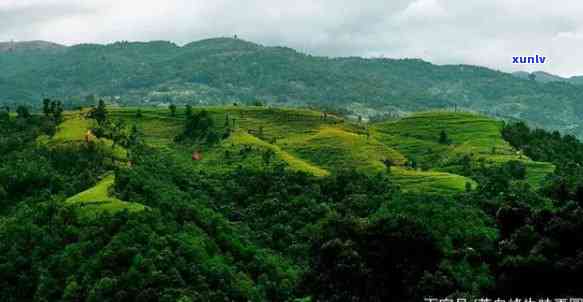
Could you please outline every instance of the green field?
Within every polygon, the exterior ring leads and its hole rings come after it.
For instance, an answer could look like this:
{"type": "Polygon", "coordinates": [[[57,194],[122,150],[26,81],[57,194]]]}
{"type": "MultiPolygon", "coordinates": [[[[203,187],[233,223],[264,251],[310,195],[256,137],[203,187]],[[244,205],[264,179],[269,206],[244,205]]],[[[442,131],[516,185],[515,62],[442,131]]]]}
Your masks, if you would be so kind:
{"type": "MultiPolygon", "coordinates": [[[[57,131],[52,138],[42,134],[37,140],[38,143],[45,144],[51,146],[57,146],[61,144],[80,143],[86,144],[85,136],[94,125],[94,121],[86,118],[77,112],[67,112],[64,116],[64,121],[57,127],[57,131]]],[[[100,138],[98,139],[92,136],[91,141],[96,147],[101,149],[103,153],[114,158],[118,162],[127,162],[127,150],[120,145],[116,145],[114,150],[113,147],[113,142],[106,138],[100,138]]]]}
{"type": "Polygon", "coordinates": [[[93,216],[99,213],[104,212],[114,213],[122,210],[135,211],[141,211],[146,208],[142,205],[137,203],[125,202],[109,195],[110,187],[114,184],[115,180],[114,175],[106,175],[102,180],[93,187],[87,190],[69,198],[65,201],[69,205],[78,207],[82,215],[87,216],[93,216]]]}
{"type": "MultiPolygon", "coordinates": [[[[164,108],[113,108],[108,110],[111,120],[123,120],[127,126],[137,126],[145,143],[170,155],[179,163],[196,171],[223,173],[233,170],[241,166],[253,169],[262,169],[283,165],[289,169],[303,172],[319,177],[324,177],[343,169],[353,169],[365,173],[375,174],[388,169],[382,161],[391,160],[391,177],[405,192],[426,192],[440,194],[449,194],[465,190],[467,186],[474,188],[477,184],[474,180],[456,173],[456,160],[463,156],[470,156],[473,161],[496,165],[512,160],[520,160],[526,164],[528,181],[535,186],[555,168],[552,164],[533,161],[512,148],[500,135],[502,122],[470,113],[434,112],[420,113],[394,121],[382,122],[366,126],[350,122],[338,117],[306,109],[284,109],[228,106],[197,108],[193,110],[207,110],[214,121],[215,130],[222,134],[227,124],[232,130],[231,135],[213,147],[203,144],[176,144],[173,139],[182,129],[185,118],[184,109],[178,109],[176,116],[171,116],[170,111],[164,108]],[[439,144],[438,139],[442,130],[446,132],[450,140],[449,144],[439,144]],[[195,151],[202,155],[202,160],[194,161],[190,158],[195,151]],[[269,151],[274,157],[266,163],[263,155],[269,151]],[[412,159],[418,163],[417,167],[410,168],[412,159]]],[[[68,113],[65,122],[61,124],[52,142],[82,141],[92,122],[78,114],[68,113]]],[[[132,208],[136,207],[107,196],[105,188],[114,181],[109,177],[93,189],[70,199],[69,201],[92,201],[93,208],[97,204],[107,209],[132,208]],[[92,200],[94,195],[100,196],[102,200],[92,200]]],[[[125,159],[126,151],[118,147],[115,154],[120,159],[125,159]]],[[[111,142],[101,138],[100,143],[105,146],[111,146],[111,142]]]]}
{"type": "Polygon", "coordinates": [[[393,147],[409,158],[414,158],[421,167],[444,171],[449,171],[462,156],[468,156],[475,162],[482,161],[488,164],[500,164],[508,161],[515,160],[523,162],[527,168],[527,180],[534,186],[538,186],[540,182],[546,175],[554,170],[554,166],[549,163],[533,161],[513,148],[502,138],[500,132],[504,123],[489,118],[471,113],[457,112],[437,112],[422,112],[399,120],[380,123],[372,126],[374,136],[387,145],[393,147]],[[450,144],[439,144],[440,132],[444,130],[450,140],[450,144]]]}
{"type": "Polygon", "coordinates": [[[145,135],[145,141],[170,153],[178,160],[196,170],[215,171],[220,172],[234,169],[240,165],[259,169],[265,168],[260,155],[267,150],[273,151],[275,155],[274,163],[282,163],[293,170],[301,171],[317,176],[325,176],[342,169],[354,169],[366,173],[377,173],[387,169],[382,161],[389,159],[403,172],[394,178],[405,190],[416,191],[447,192],[457,192],[464,189],[467,182],[474,184],[471,179],[458,175],[428,171],[409,170],[403,166],[409,160],[397,149],[380,141],[374,134],[367,136],[364,127],[332,115],[323,116],[320,112],[304,109],[282,109],[255,107],[241,107],[229,106],[198,108],[194,110],[205,110],[211,114],[217,131],[222,131],[228,120],[230,125],[234,125],[235,133],[218,146],[211,148],[207,146],[187,146],[174,144],[171,139],[179,133],[184,114],[184,110],[178,110],[176,117],[172,117],[168,109],[140,109],[143,117],[137,118],[137,108],[116,109],[110,112],[113,118],[123,118],[128,124],[135,123],[145,135]],[[201,150],[204,158],[200,161],[194,162],[189,158],[194,150],[201,150]],[[240,150],[245,147],[251,148],[254,152],[240,156],[240,150]]]}

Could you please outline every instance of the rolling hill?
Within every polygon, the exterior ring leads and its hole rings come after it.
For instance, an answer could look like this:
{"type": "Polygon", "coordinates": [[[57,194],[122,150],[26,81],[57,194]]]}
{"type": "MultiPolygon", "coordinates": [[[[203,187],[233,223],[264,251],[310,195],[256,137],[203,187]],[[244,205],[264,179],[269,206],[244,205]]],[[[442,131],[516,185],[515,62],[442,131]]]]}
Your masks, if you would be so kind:
{"type": "Polygon", "coordinates": [[[385,122],[374,125],[373,129],[381,142],[393,147],[408,157],[416,160],[421,167],[442,171],[455,172],[460,172],[460,160],[466,156],[474,162],[483,162],[487,164],[498,164],[514,160],[522,162],[527,166],[527,178],[532,185],[537,186],[545,175],[552,172],[554,168],[553,164],[533,161],[524,155],[520,151],[513,148],[501,137],[500,132],[503,126],[502,122],[471,113],[457,112],[425,112],[394,121],[385,122]],[[438,142],[441,130],[447,134],[450,142],[446,144],[438,142]]]}
{"type": "Polygon", "coordinates": [[[0,103],[9,104],[26,102],[36,104],[44,96],[64,99],[67,106],[94,105],[96,98],[102,97],[116,104],[133,105],[174,103],[178,104],[221,105],[258,100],[283,107],[310,104],[320,107],[348,110],[356,116],[401,115],[406,112],[458,107],[508,119],[527,120],[531,125],[583,136],[583,129],[580,121],[583,116],[583,105],[578,101],[583,94],[583,87],[560,81],[545,83],[518,78],[510,74],[476,66],[460,65],[436,65],[417,59],[396,59],[332,58],[311,56],[283,47],[267,47],[238,39],[217,38],[199,41],[180,46],[165,41],[143,42],[119,42],[107,45],[87,44],[64,47],[42,42],[40,47],[26,47],[23,43],[20,51],[0,51],[0,64],[4,67],[0,80],[0,103]]]}
{"type": "MultiPolygon", "coordinates": [[[[527,179],[535,188],[545,176],[555,170],[552,164],[532,161],[510,146],[501,136],[501,122],[476,114],[456,112],[425,112],[394,120],[366,125],[351,122],[336,116],[306,109],[295,109],[231,106],[196,108],[208,112],[214,121],[215,130],[222,133],[228,124],[232,134],[215,145],[196,143],[175,143],[173,138],[181,132],[185,118],[185,111],[180,109],[174,117],[168,109],[144,108],[110,108],[109,113],[111,120],[124,120],[127,125],[136,125],[146,144],[168,154],[184,167],[196,171],[221,174],[243,167],[254,169],[270,169],[280,165],[318,177],[324,177],[345,169],[354,169],[367,174],[376,174],[387,170],[386,161],[391,163],[390,176],[404,191],[443,194],[449,195],[476,186],[476,182],[464,174],[459,163],[462,158],[467,157],[475,164],[497,165],[512,160],[524,162],[527,168],[527,179]],[[441,130],[447,131],[451,143],[445,145],[437,142],[441,130]],[[202,157],[198,160],[191,159],[195,151],[202,157]]],[[[76,112],[68,112],[56,135],[49,143],[83,142],[84,135],[92,122],[76,112]]],[[[103,182],[79,196],[94,196],[97,191],[101,199],[92,201],[91,205],[106,200],[111,207],[126,207],[125,203],[107,196],[106,182],[111,185],[113,178],[106,178],[103,182]]],[[[122,165],[127,160],[123,148],[117,147],[115,157],[122,165]]],[[[101,139],[96,142],[111,154],[111,141],[101,139]]],[[[74,197],[70,200],[91,201],[86,198],[74,197]]]]}

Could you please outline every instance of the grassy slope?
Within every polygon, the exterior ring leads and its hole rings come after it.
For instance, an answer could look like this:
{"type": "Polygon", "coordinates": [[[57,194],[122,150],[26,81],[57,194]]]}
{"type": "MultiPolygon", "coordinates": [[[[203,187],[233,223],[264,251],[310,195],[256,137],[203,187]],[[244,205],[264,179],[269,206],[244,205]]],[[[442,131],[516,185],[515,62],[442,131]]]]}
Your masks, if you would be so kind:
{"type": "Polygon", "coordinates": [[[270,164],[283,163],[292,169],[323,177],[341,168],[354,168],[364,172],[375,173],[386,169],[381,160],[390,159],[399,167],[393,168],[394,177],[406,191],[456,192],[464,189],[467,182],[475,183],[471,180],[463,176],[442,172],[408,170],[402,166],[407,160],[402,153],[371,136],[367,137],[366,132],[361,126],[346,122],[340,118],[329,115],[324,119],[320,112],[303,109],[278,109],[255,107],[208,107],[203,109],[209,112],[215,121],[215,129],[221,134],[227,121],[235,130],[232,136],[225,140],[219,145],[211,148],[203,145],[190,146],[176,145],[172,143],[172,137],[179,133],[184,117],[184,111],[179,108],[176,117],[172,117],[167,109],[152,109],[141,108],[142,118],[136,118],[137,108],[125,108],[111,111],[112,117],[125,119],[128,124],[136,123],[145,135],[145,141],[152,145],[164,149],[184,164],[192,166],[196,170],[226,171],[241,166],[264,168],[265,164],[262,160],[262,153],[269,149],[274,152],[275,158],[270,164]],[[196,150],[200,150],[203,155],[203,160],[194,162],[189,157],[196,150]],[[251,148],[252,152],[241,152],[245,148],[251,148]]]}
{"type": "MultiPolygon", "coordinates": [[[[453,162],[461,156],[467,154],[475,160],[482,158],[488,162],[497,163],[516,159],[527,163],[529,181],[535,185],[554,168],[551,164],[535,162],[518,154],[500,136],[501,123],[487,118],[467,113],[430,112],[417,114],[400,120],[375,124],[370,127],[370,136],[362,126],[346,122],[340,118],[328,115],[325,119],[319,112],[303,109],[274,109],[270,108],[225,106],[218,107],[197,108],[193,110],[207,110],[215,122],[215,129],[222,134],[227,123],[233,130],[232,135],[215,146],[199,145],[180,145],[173,143],[173,137],[181,131],[185,116],[183,109],[179,109],[175,117],[171,116],[168,109],[140,108],[141,117],[137,116],[138,108],[110,108],[110,118],[124,120],[128,126],[136,125],[143,134],[145,142],[170,154],[178,161],[194,170],[202,170],[220,173],[243,166],[261,169],[281,163],[293,170],[302,171],[317,176],[325,176],[339,169],[354,168],[366,173],[377,173],[386,169],[382,161],[389,158],[395,165],[391,170],[394,179],[406,191],[448,193],[465,190],[466,184],[476,185],[474,181],[466,177],[452,173],[453,162]],[[438,144],[437,139],[442,128],[447,132],[453,144],[447,145],[438,144]],[[405,163],[414,158],[423,169],[412,169],[405,167],[405,163]],[[191,155],[194,150],[202,152],[203,160],[192,162],[191,155]],[[273,152],[274,158],[268,163],[264,162],[262,156],[267,151],[273,152]]],[[[81,140],[90,122],[82,119],[72,113],[61,126],[55,140],[81,140]]]]}
{"type": "MultiPolygon", "coordinates": [[[[67,204],[80,206],[82,215],[93,216],[101,212],[107,212],[111,213],[126,209],[130,211],[144,210],[144,206],[140,204],[122,201],[114,197],[110,197],[108,191],[115,180],[113,175],[106,175],[103,180],[98,183],[93,187],[66,200],[67,204]]],[[[55,135],[51,139],[46,136],[41,136],[37,142],[52,145],[75,143],[84,143],[85,139],[85,135],[92,126],[92,121],[84,118],[79,112],[67,112],[64,116],[64,120],[59,126],[55,135]]],[[[122,162],[127,160],[127,152],[122,146],[116,146],[115,150],[112,150],[112,141],[104,138],[98,139],[93,138],[97,147],[102,149],[105,154],[113,155],[116,160],[122,162]]]]}
{"type": "Polygon", "coordinates": [[[142,205],[137,203],[125,202],[109,195],[109,189],[114,183],[115,179],[114,175],[108,175],[93,187],[66,200],[66,204],[79,206],[83,215],[95,215],[105,211],[111,213],[123,210],[134,211],[140,211],[146,208],[142,205]]]}
{"type": "MultiPolygon", "coordinates": [[[[58,127],[56,134],[51,139],[44,135],[37,140],[41,143],[52,144],[75,143],[84,142],[86,133],[92,126],[94,122],[91,120],[85,118],[77,112],[67,112],[64,116],[64,120],[58,127]]],[[[93,140],[99,148],[102,148],[104,153],[110,155],[113,153],[114,158],[119,161],[127,161],[127,150],[117,144],[115,150],[112,150],[112,146],[113,142],[110,140],[105,138],[97,139],[93,138],[93,140]]]]}
{"type": "Polygon", "coordinates": [[[526,164],[528,181],[533,185],[538,185],[545,175],[553,171],[554,167],[551,163],[535,162],[522,155],[510,146],[501,136],[500,131],[502,127],[502,122],[470,113],[434,112],[425,112],[398,120],[380,123],[373,126],[373,133],[380,141],[398,150],[410,158],[415,158],[421,167],[432,167],[438,169],[445,170],[463,155],[469,155],[474,161],[483,160],[489,163],[495,164],[518,159],[526,164]],[[438,140],[441,130],[446,132],[451,141],[449,145],[439,144],[438,140]]]}
{"type": "Polygon", "coordinates": [[[477,183],[471,179],[460,175],[450,173],[433,171],[422,171],[410,169],[406,169],[399,167],[393,167],[391,170],[392,178],[398,183],[404,191],[445,194],[459,192],[465,190],[467,182],[472,188],[476,187],[477,183]]]}
{"type": "Polygon", "coordinates": [[[312,135],[302,136],[295,136],[289,139],[282,141],[283,145],[291,149],[295,154],[308,159],[321,166],[333,170],[337,167],[356,167],[358,170],[380,172],[386,169],[381,160],[390,159],[397,165],[402,165],[407,160],[400,153],[380,143],[374,139],[361,134],[345,131],[337,128],[327,127],[321,129],[316,133],[312,135]]]}

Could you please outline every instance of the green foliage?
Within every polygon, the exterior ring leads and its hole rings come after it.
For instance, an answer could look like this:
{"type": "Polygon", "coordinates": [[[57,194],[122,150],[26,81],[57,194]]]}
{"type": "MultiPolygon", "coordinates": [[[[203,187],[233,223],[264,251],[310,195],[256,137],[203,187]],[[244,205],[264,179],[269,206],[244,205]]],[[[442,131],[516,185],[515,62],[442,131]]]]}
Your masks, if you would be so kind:
{"type": "Polygon", "coordinates": [[[193,114],[192,107],[189,103],[187,106],[186,104],[185,115],[188,120],[192,115],[193,114]]]}
{"type": "Polygon", "coordinates": [[[27,106],[23,105],[19,105],[16,110],[17,116],[18,118],[23,119],[27,119],[31,117],[31,115],[27,106]]]}
{"type": "Polygon", "coordinates": [[[103,100],[99,100],[99,102],[96,108],[91,109],[88,114],[89,119],[90,118],[95,119],[98,124],[98,125],[102,127],[107,120],[108,114],[106,106],[104,101],[103,100]]]}
{"type": "Polygon", "coordinates": [[[5,70],[0,87],[0,99],[15,102],[27,101],[32,103],[42,98],[41,93],[84,99],[89,94],[94,96],[83,101],[90,106],[96,96],[121,96],[121,101],[137,106],[142,98],[161,103],[191,103],[194,98],[210,104],[250,103],[250,100],[262,100],[268,103],[306,103],[339,108],[354,106],[357,100],[364,108],[377,110],[379,114],[391,114],[397,111],[414,111],[441,108],[459,108],[485,112],[508,118],[519,117],[535,124],[581,136],[583,132],[580,122],[583,112],[583,106],[577,101],[583,87],[559,82],[543,83],[518,78],[512,75],[477,66],[461,65],[435,65],[416,59],[328,58],[308,55],[283,47],[266,47],[238,39],[218,38],[193,42],[181,47],[168,42],[122,42],[105,45],[87,44],[55,49],[51,48],[29,51],[0,53],[0,59],[5,70]]]}
{"type": "MultiPolygon", "coordinates": [[[[190,113],[185,114],[187,117],[183,132],[174,138],[174,141],[178,142],[189,141],[206,143],[211,146],[218,144],[222,138],[221,137],[215,128],[215,123],[212,117],[205,109],[194,114],[190,113]]],[[[175,116],[175,112],[171,115],[175,116]]]]}
{"type": "Polygon", "coordinates": [[[4,109],[0,109],[0,122],[6,122],[10,120],[10,115],[8,111],[4,109]]]}
{"type": "Polygon", "coordinates": [[[451,142],[447,135],[447,134],[443,129],[440,133],[439,137],[439,141],[437,141],[441,144],[449,145],[451,142]]]}
{"type": "Polygon", "coordinates": [[[475,177],[475,170],[483,166],[498,166],[511,161],[519,161],[526,166],[526,179],[532,185],[538,187],[547,175],[553,172],[555,167],[549,162],[532,160],[526,156],[522,155],[520,147],[510,145],[504,138],[502,133],[503,123],[480,115],[456,112],[426,112],[412,115],[408,117],[392,121],[378,123],[373,125],[374,136],[381,142],[393,147],[406,156],[419,167],[423,169],[429,169],[475,177]]]}
{"type": "Polygon", "coordinates": [[[356,220],[332,219],[326,221],[323,227],[322,236],[315,241],[310,265],[312,269],[306,276],[304,281],[307,292],[312,293],[314,298],[319,301],[414,301],[426,295],[434,296],[451,291],[453,283],[447,280],[441,284],[440,292],[429,291],[421,285],[435,278],[442,255],[428,231],[414,221],[401,216],[402,217],[385,217],[363,223],[356,220]]]}
{"type": "Polygon", "coordinates": [[[63,122],[57,125],[49,105],[49,119],[44,113],[0,122],[0,300],[5,301],[386,301],[417,301],[429,296],[540,296],[581,295],[578,282],[582,227],[577,219],[583,212],[583,169],[578,166],[580,142],[570,137],[501,123],[475,115],[460,113],[426,113],[372,125],[370,129],[310,110],[245,107],[210,107],[187,114],[178,110],[172,118],[165,109],[141,108],[142,118],[136,118],[136,108],[110,109],[101,123],[84,118],[85,111],[63,112],[63,122]],[[171,139],[182,130],[200,150],[203,159],[191,161],[192,144],[177,144],[171,139]],[[94,125],[103,130],[103,138],[84,138],[94,125]],[[530,186],[533,167],[540,170],[539,187],[530,186]],[[439,144],[440,129],[446,129],[450,144],[439,144]],[[48,121],[57,129],[53,137],[46,136],[48,121]],[[443,156],[433,161],[429,148],[443,156]],[[529,159],[550,160],[559,168],[544,162],[535,162],[529,159]],[[418,158],[423,170],[413,167],[418,158]]]}
{"type": "Polygon", "coordinates": [[[109,191],[115,181],[115,177],[112,175],[107,175],[98,183],[93,187],[76,195],[69,198],[65,201],[68,205],[74,206],[80,209],[80,213],[86,217],[91,218],[95,217],[99,213],[104,211],[106,212],[113,213],[124,210],[133,211],[140,211],[144,210],[144,206],[136,203],[131,203],[123,201],[111,196],[109,191]]]}
{"type": "Polygon", "coordinates": [[[52,100],[47,98],[45,98],[44,100],[43,98],[43,103],[42,110],[44,115],[47,119],[51,118],[57,123],[58,123],[62,122],[64,109],[61,101],[52,100]]]}
{"type": "Polygon", "coordinates": [[[177,108],[176,105],[172,104],[170,104],[169,107],[170,112],[172,117],[175,117],[176,116],[176,112],[177,108]]]}

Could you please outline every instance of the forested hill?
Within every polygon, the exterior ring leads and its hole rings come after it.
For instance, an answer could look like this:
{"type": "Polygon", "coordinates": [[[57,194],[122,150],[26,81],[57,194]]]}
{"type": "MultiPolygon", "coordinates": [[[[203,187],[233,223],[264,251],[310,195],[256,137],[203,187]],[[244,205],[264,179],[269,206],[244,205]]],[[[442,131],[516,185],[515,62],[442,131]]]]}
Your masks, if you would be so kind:
{"type": "Polygon", "coordinates": [[[260,100],[289,106],[308,103],[349,109],[360,115],[370,115],[456,106],[499,116],[523,119],[535,125],[583,136],[583,128],[579,122],[583,116],[583,106],[579,101],[583,96],[583,87],[561,82],[541,83],[481,67],[462,65],[436,65],[417,59],[398,59],[329,58],[307,55],[284,47],[266,47],[238,39],[218,38],[199,41],[182,46],[167,42],[120,42],[108,45],[84,44],[64,48],[52,44],[36,42],[43,47],[18,47],[14,50],[0,51],[0,102],[7,104],[26,102],[38,103],[43,96],[61,98],[70,104],[86,102],[95,103],[95,99],[87,96],[109,97],[121,104],[162,103],[222,104],[237,101],[260,100]]]}
{"type": "Polygon", "coordinates": [[[416,302],[432,297],[445,297],[458,301],[484,297],[481,301],[494,301],[495,297],[531,297],[532,301],[546,301],[547,297],[582,297],[583,249],[583,143],[571,137],[529,128],[522,123],[506,123],[471,113],[432,111],[377,123],[357,123],[332,114],[305,109],[250,106],[177,107],[109,107],[101,100],[95,108],[67,111],[59,101],[44,100],[41,114],[19,105],[16,114],[0,111],[0,301],[90,301],[191,302],[198,301],[307,302],[311,301],[416,302]]]}

